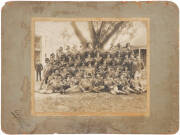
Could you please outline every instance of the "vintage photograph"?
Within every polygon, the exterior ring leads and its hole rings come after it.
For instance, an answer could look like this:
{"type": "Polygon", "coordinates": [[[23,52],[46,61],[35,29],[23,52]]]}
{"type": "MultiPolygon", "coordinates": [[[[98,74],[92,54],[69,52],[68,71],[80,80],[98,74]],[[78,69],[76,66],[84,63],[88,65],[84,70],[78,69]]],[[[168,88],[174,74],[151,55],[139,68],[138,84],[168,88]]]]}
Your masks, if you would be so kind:
{"type": "Polygon", "coordinates": [[[98,113],[102,114],[109,114],[114,113],[118,115],[145,114],[149,111],[149,96],[150,92],[149,85],[149,42],[148,38],[149,32],[148,23],[149,23],[147,18],[133,19],[129,18],[110,19],[62,19],[58,18],[52,19],[34,18],[32,26],[32,86],[32,109],[34,113],[47,115],[56,114],[64,115],[68,114],[77,115],[89,115],[98,113]]]}

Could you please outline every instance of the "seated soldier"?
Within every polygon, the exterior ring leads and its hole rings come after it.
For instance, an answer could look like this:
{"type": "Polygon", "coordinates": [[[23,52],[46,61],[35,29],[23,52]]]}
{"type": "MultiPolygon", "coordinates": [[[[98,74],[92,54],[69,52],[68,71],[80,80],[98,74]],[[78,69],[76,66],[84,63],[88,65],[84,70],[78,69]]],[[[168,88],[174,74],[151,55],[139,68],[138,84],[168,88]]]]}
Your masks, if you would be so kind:
{"type": "Polygon", "coordinates": [[[107,67],[107,74],[108,74],[112,77],[110,78],[114,78],[116,76],[116,72],[115,72],[114,68],[111,67],[107,67]]]}
{"type": "Polygon", "coordinates": [[[57,69],[54,74],[52,74],[54,75],[50,77],[48,81],[49,81],[48,88],[49,89],[53,91],[54,92],[58,92],[62,89],[62,85],[61,78],[59,74],[59,72],[57,69]]]}
{"type": "Polygon", "coordinates": [[[88,65],[89,66],[85,68],[85,70],[87,74],[91,74],[91,75],[95,73],[95,68],[93,67],[92,66],[90,62],[88,65]]]}
{"type": "Polygon", "coordinates": [[[103,79],[100,75],[100,74],[95,75],[97,76],[93,76],[92,80],[93,78],[93,87],[92,91],[97,92],[99,92],[104,89],[104,84],[103,79]]]}
{"type": "Polygon", "coordinates": [[[138,94],[146,92],[146,90],[143,86],[142,80],[139,75],[139,74],[136,73],[134,77],[135,78],[133,78],[130,80],[131,84],[131,88],[135,90],[135,92],[136,90],[138,94]]]}
{"type": "Polygon", "coordinates": [[[97,68],[96,69],[96,73],[97,73],[101,76],[103,76],[105,73],[105,68],[107,68],[103,65],[101,65],[97,68]]]}
{"type": "Polygon", "coordinates": [[[119,92],[118,87],[113,87],[113,88],[110,92],[111,94],[116,95],[120,93],[120,90],[119,92]]]}
{"type": "Polygon", "coordinates": [[[114,84],[113,77],[112,79],[108,73],[106,76],[106,79],[104,81],[104,87],[105,91],[110,91],[114,88],[114,84]]]}
{"type": "Polygon", "coordinates": [[[81,80],[79,84],[79,87],[82,92],[90,92],[88,91],[92,90],[93,87],[92,82],[91,76],[87,75],[87,73],[85,73],[83,78],[81,80]]]}
{"type": "Polygon", "coordinates": [[[52,80],[55,79],[55,73],[53,72],[48,78],[47,84],[47,88],[48,90],[51,84],[52,84],[52,80]]]}
{"type": "MultiPolygon", "coordinates": [[[[118,77],[115,77],[110,74],[108,78],[106,78],[111,81],[111,86],[109,90],[110,93],[114,95],[119,94],[120,93],[117,86],[118,79],[117,81],[118,77]],[[109,78],[110,78],[111,79],[109,79],[109,78]]],[[[105,84],[107,84],[106,81],[105,84]]]]}
{"type": "Polygon", "coordinates": [[[66,78],[66,76],[68,72],[67,68],[63,68],[63,71],[62,69],[60,76],[61,74],[62,79],[66,78]]]}
{"type": "Polygon", "coordinates": [[[73,66],[71,68],[70,66],[68,72],[69,72],[71,76],[75,76],[75,75],[77,72],[76,68],[73,66]]]}
{"type": "Polygon", "coordinates": [[[143,89],[142,88],[142,87],[138,80],[132,79],[130,80],[131,88],[135,91],[136,91],[137,94],[140,94],[146,91],[143,89]]]}
{"type": "Polygon", "coordinates": [[[122,74],[124,74],[124,77],[129,80],[131,76],[130,75],[130,71],[128,71],[128,67],[124,67],[124,71],[123,69],[122,74]]]}
{"type": "Polygon", "coordinates": [[[67,77],[61,80],[62,82],[62,88],[60,92],[61,94],[65,94],[65,92],[69,87],[70,89],[70,80],[69,82],[70,78],[69,76],[65,76],[67,77]]]}
{"type": "Polygon", "coordinates": [[[124,74],[121,74],[119,81],[118,80],[117,85],[119,92],[118,94],[125,94],[126,95],[130,93],[130,92],[134,92],[134,90],[130,88],[130,85],[127,79],[127,77],[126,79],[124,74]]]}

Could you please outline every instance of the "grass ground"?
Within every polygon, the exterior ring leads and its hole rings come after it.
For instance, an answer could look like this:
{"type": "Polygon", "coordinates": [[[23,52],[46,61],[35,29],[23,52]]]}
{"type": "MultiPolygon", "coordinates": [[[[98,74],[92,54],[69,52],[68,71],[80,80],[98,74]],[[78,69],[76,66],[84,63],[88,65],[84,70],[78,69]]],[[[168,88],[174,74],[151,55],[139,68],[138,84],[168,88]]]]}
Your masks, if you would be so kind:
{"type": "MultiPolygon", "coordinates": [[[[128,112],[144,112],[146,111],[147,99],[147,95],[146,93],[139,95],[134,94],[126,95],[113,95],[109,93],[104,92],[98,93],[84,93],[80,92],[76,91],[78,92],[71,92],[67,93],[64,95],[58,94],[60,93],[43,94],[36,92],[35,93],[35,111],[38,112],[123,112],[121,113],[128,112]]],[[[39,82],[37,83],[36,86],[38,86],[39,82]]]]}

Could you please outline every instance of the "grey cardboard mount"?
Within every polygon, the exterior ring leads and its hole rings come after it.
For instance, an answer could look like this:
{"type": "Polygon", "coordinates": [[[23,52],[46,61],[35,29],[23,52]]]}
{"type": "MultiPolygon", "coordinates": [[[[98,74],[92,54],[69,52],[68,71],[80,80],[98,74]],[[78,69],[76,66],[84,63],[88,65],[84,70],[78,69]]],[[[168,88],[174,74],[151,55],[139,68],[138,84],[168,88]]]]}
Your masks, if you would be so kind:
{"type": "Polygon", "coordinates": [[[112,133],[127,133],[131,134],[135,133],[164,134],[176,133],[179,127],[178,104],[178,66],[179,20],[179,10],[176,4],[169,2],[29,2],[7,2],[2,9],[2,70],[2,118],[2,131],[8,134],[18,134],[22,133],[27,134],[39,134],[62,133],[103,133],[107,134],[112,133]],[[142,116],[32,116],[30,108],[31,100],[31,21],[33,17],[76,18],[135,18],[144,17],[150,19],[150,114],[148,117],[142,116]]]}

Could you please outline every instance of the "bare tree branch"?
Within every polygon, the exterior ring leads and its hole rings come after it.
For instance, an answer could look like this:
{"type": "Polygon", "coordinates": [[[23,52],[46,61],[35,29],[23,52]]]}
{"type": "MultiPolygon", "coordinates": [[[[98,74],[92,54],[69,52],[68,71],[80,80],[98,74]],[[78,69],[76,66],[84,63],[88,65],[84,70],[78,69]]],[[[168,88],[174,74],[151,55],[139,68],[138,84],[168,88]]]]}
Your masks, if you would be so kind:
{"type": "Polygon", "coordinates": [[[120,26],[124,23],[124,21],[120,21],[122,22],[117,23],[114,27],[112,31],[108,34],[102,42],[102,46],[100,47],[103,47],[108,41],[116,31],[118,31],[120,26]]]}
{"type": "Polygon", "coordinates": [[[90,33],[93,43],[93,48],[96,48],[96,44],[97,46],[99,42],[99,38],[96,32],[94,27],[93,22],[88,22],[88,26],[89,26],[90,33]]]}
{"type": "Polygon", "coordinates": [[[86,40],[77,26],[75,22],[71,22],[71,24],[76,35],[80,41],[83,47],[86,48],[87,48],[87,40],[86,40]]]}
{"type": "Polygon", "coordinates": [[[103,22],[102,22],[98,32],[97,34],[99,38],[100,37],[102,29],[105,23],[103,22]]]}
{"type": "Polygon", "coordinates": [[[91,38],[93,43],[95,42],[95,39],[96,33],[93,25],[92,22],[88,22],[89,29],[91,38]]]}
{"type": "Polygon", "coordinates": [[[114,23],[112,22],[108,22],[104,23],[106,24],[103,30],[102,29],[102,33],[100,37],[101,43],[105,37],[106,39],[106,36],[109,32],[111,28],[112,28],[114,23]],[[107,28],[106,29],[106,27],[107,27],[107,28]]]}

